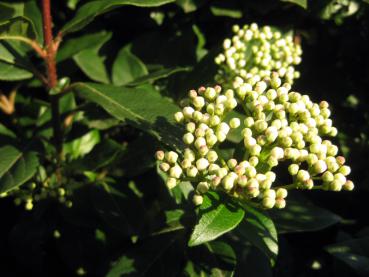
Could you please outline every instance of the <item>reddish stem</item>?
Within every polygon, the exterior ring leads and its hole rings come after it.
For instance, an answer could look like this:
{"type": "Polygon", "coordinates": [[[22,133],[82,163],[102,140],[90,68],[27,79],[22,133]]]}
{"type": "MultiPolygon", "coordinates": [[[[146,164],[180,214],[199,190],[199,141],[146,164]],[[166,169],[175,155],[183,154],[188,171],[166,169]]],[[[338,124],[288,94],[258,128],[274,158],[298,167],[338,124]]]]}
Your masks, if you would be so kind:
{"type": "MultiPolygon", "coordinates": [[[[55,87],[58,81],[57,76],[56,63],[55,59],[56,53],[56,48],[52,32],[52,22],[50,0],[42,0],[43,14],[44,47],[46,51],[46,55],[45,59],[47,71],[48,81],[48,86],[49,90],[55,87]]],[[[63,141],[59,108],[59,98],[54,95],[50,95],[51,106],[52,112],[52,120],[54,136],[54,140],[57,154],[56,157],[57,165],[56,172],[56,176],[60,184],[62,179],[61,169],[61,165],[63,157],[62,146],[63,141]]]]}

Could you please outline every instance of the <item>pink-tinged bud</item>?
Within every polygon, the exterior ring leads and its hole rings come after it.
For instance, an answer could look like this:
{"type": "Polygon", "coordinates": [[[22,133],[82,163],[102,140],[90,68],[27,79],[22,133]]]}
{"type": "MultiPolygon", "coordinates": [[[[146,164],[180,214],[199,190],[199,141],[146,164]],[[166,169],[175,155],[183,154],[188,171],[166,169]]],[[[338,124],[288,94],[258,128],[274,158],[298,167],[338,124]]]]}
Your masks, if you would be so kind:
{"type": "Polygon", "coordinates": [[[196,90],[190,90],[188,94],[189,98],[193,99],[193,98],[197,97],[197,94],[196,90]]]}
{"type": "Polygon", "coordinates": [[[354,184],[351,180],[347,180],[343,186],[343,189],[347,191],[352,191],[354,188],[354,184]]]}
{"type": "Polygon", "coordinates": [[[157,160],[162,161],[164,159],[165,155],[164,151],[159,150],[159,151],[156,152],[156,156],[155,154],[157,160]]]}
{"type": "Polygon", "coordinates": [[[220,177],[216,176],[212,179],[211,184],[211,185],[214,189],[215,188],[221,183],[222,179],[220,177]]]}
{"type": "Polygon", "coordinates": [[[170,165],[167,163],[161,163],[159,167],[163,172],[166,172],[170,169],[170,165]]]}
{"type": "Polygon", "coordinates": [[[282,198],[276,198],[275,205],[275,206],[277,209],[281,209],[285,208],[286,204],[286,200],[282,198]]]}

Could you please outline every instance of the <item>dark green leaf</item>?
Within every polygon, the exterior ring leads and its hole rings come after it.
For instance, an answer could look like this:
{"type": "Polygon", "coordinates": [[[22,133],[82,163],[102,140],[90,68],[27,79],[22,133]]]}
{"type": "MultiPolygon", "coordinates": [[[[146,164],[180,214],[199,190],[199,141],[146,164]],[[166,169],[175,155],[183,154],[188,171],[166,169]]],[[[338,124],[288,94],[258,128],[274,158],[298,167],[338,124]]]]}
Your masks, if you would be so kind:
{"type": "Polygon", "coordinates": [[[9,81],[17,81],[32,78],[33,74],[30,72],[24,69],[18,67],[14,65],[3,62],[0,62],[0,80],[9,81]]]}
{"type": "Polygon", "coordinates": [[[63,147],[63,151],[65,155],[70,155],[68,156],[72,159],[76,159],[80,157],[82,157],[87,154],[92,150],[94,146],[100,142],[100,134],[98,130],[91,130],[91,131],[83,135],[83,136],[73,140],[70,142],[64,144],[63,147]]]}
{"type": "Polygon", "coordinates": [[[233,276],[237,261],[235,253],[231,246],[221,241],[213,241],[206,244],[207,247],[212,255],[213,255],[217,262],[217,266],[213,267],[211,270],[211,277],[229,277],[233,276]]]}
{"type": "Polygon", "coordinates": [[[105,222],[111,227],[125,234],[132,234],[133,230],[128,215],[132,210],[126,208],[128,207],[127,202],[131,200],[123,192],[119,191],[113,187],[106,184],[103,184],[94,188],[91,192],[92,201],[97,213],[102,219],[105,222]]]}
{"type": "Polygon", "coordinates": [[[356,239],[343,242],[332,245],[330,245],[325,248],[329,253],[335,257],[348,265],[356,271],[359,275],[364,277],[369,276],[369,236],[364,238],[356,239]]]}
{"type": "Polygon", "coordinates": [[[280,0],[284,2],[289,2],[297,5],[305,9],[307,9],[307,0],[280,0]]]}
{"type": "Polygon", "coordinates": [[[295,232],[316,231],[327,227],[337,223],[341,221],[341,218],[337,215],[329,211],[319,207],[313,204],[308,200],[300,194],[296,193],[291,193],[289,196],[286,208],[282,210],[271,210],[270,213],[276,226],[279,233],[291,233],[295,232]]]}
{"type": "Polygon", "coordinates": [[[5,146],[0,148],[0,158],[1,156],[0,165],[0,193],[6,192],[18,187],[30,179],[36,172],[38,165],[38,160],[36,152],[26,152],[24,153],[12,146],[5,146]]]}
{"type": "Polygon", "coordinates": [[[182,146],[181,135],[182,131],[176,124],[172,115],[179,110],[177,106],[165,98],[162,97],[159,93],[152,89],[144,88],[133,88],[117,87],[109,85],[102,85],[91,83],[76,83],[75,89],[81,97],[96,103],[105,109],[109,113],[117,119],[124,120],[142,130],[150,133],[167,144],[177,148],[182,146]]]}
{"type": "Polygon", "coordinates": [[[178,232],[153,237],[146,240],[136,245],[112,265],[112,266],[106,277],[136,276],[145,276],[145,274],[154,264],[157,261],[162,257],[179,236],[178,232]]]}
{"type": "Polygon", "coordinates": [[[105,0],[99,1],[95,0],[85,4],[81,8],[77,10],[75,17],[64,26],[61,31],[64,34],[80,30],[93,21],[95,17],[110,11],[116,8],[128,5],[136,6],[141,7],[154,7],[163,5],[169,3],[174,2],[174,0],[112,0],[105,0]]]}
{"type": "Polygon", "coordinates": [[[213,15],[218,16],[222,16],[234,18],[242,18],[242,11],[240,10],[225,8],[223,7],[211,6],[210,9],[213,15]]]}
{"type": "Polygon", "coordinates": [[[148,82],[153,82],[153,81],[168,77],[179,72],[189,71],[191,69],[187,67],[178,67],[176,68],[170,68],[160,69],[144,76],[138,78],[127,84],[127,86],[132,87],[138,86],[148,82]]]}
{"type": "Polygon", "coordinates": [[[195,246],[213,240],[235,228],[242,220],[246,212],[238,205],[232,202],[232,200],[226,197],[221,197],[221,195],[214,192],[212,192],[205,195],[203,204],[200,206],[199,215],[199,220],[192,233],[188,245],[191,246],[195,246]]]}
{"type": "Polygon", "coordinates": [[[105,31],[101,31],[96,33],[88,34],[75,38],[69,39],[62,43],[60,48],[58,51],[56,58],[57,62],[61,62],[75,55],[84,50],[92,48],[96,48],[97,45],[100,45],[110,39],[111,33],[105,31]]]}
{"type": "Polygon", "coordinates": [[[149,74],[146,67],[139,58],[132,54],[128,48],[124,46],[119,52],[117,56],[113,65],[112,72],[112,80],[113,84],[118,86],[126,84],[140,77],[149,74]]]}
{"type": "Polygon", "coordinates": [[[246,240],[261,250],[270,260],[272,265],[274,265],[278,254],[278,241],[277,232],[273,222],[270,218],[260,211],[257,210],[246,204],[244,206],[246,214],[243,222],[237,227],[236,232],[241,238],[242,240],[246,240]]]}
{"type": "Polygon", "coordinates": [[[83,50],[79,52],[72,57],[82,71],[92,80],[97,81],[103,83],[110,83],[110,79],[105,65],[106,56],[102,54],[100,50],[103,45],[111,38],[111,34],[109,33],[97,44],[94,47],[83,50]]]}

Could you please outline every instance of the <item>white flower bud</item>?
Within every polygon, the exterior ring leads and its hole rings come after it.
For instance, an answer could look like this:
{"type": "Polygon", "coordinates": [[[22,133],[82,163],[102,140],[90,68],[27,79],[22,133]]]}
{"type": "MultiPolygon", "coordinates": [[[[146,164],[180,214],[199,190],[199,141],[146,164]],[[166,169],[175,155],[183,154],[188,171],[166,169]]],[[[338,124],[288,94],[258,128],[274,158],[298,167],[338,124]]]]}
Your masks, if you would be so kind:
{"type": "Polygon", "coordinates": [[[196,161],[196,166],[199,171],[203,171],[203,170],[207,169],[208,165],[209,167],[209,162],[208,160],[204,158],[201,158],[196,161]]]}
{"type": "Polygon", "coordinates": [[[236,179],[235,177],[231,175],[228,175],[224,177],[222,181],[223,188],[226,190],[231,190],[233,187],[235,183],[236,179]]]}
{"type": "Polygon", "coordinates": [[[183,121],[184,119],[184,114],[181,112],[177,112],[176,114],[175,112],[174,118],[175,116],[175,121],[179,123],[183,121]]]}
{"type": "Polygon", "coordinates": [[[240,125],[240,119],[238,118],[232,118],[229,123],[229,126],[234,129],[239,127],[240,125]]]}
{"type": "Polygon", "coordinates": [[[176,165],[174,166],[170,169],[170,171],[169,175],[174,178],[179,179],[182,173],[182,170],[180,166],[176,165]]]}
{"type": "Polygon", "coordinates": [[[194,151],[190,150],[192,149],[186,148],[184,152],[184,158],[187,159],[192,162],[195,161],[196,157],[195,159],[195,155],[194,151]]]}
{"type": "Polygon", "coordinates": [[[200,195],[195,194],[193,197],[193,199],[192,199],[195,206],[198,206],[202,204],[203,202],[203,197],[200,195]]]}
{"type": "Polygon", "coordinates": [[[282,148],[278,147],[274,147],[271,151],[271,156],[278,160],[279,160],[284,158],[284,150],[282,148]]]}
{"type": "Polygon", "coordinates": [[[257,172],[255,168],[252,166],[247,167],[245,169],[245,173],[248,178],[252,178],[256,176],[257,172]]]}
{"type": "Polygon", "coordinates": [[[264,199],[263,197],[262,204],[265,209],[272,209],[274,206],[276,202],[275,198],[273,198],[265,197],[264,199]]]}
{"type": "Polygon", "coordinates": [[[167,188],[171,190],[172,189],[177,185],[177,180],[174,178],[168,178],[166,182],[166,184],[167,188]]]}
{"type": "Polygon", "coordinates": [[[158,150],[160,151],[157,151],[155,155],[157,160],[160,161],[162,161],[164,159],[165,155],[164,151],[158,150]]]}
{"type": "Polygon", "coordinates": [[[278,188],[280,189],[277,189],[276,193],[276,197],[279,198],[286,198],[288,194],[288,191],[287,190],[283,188],[278,188]]]}
{"type": "Polygon", "coordinates": [[[178,158],[178,154],[176,152],[170,151],[166,153],[165,152],[165,157],[166,161],[167,161],[172,164],[175,164],[176,163],[178,158]]]}
{"type": "Polygon", "coordinates": [[[354,185],[352,181],[348,180],[343,186],[343,189],[347,191],[352,191],[354,189],[354,185]]]}
{"type": "Polygon", "coordinates": [[[206,142],[205,138],[201,137],[200,137],[196,138],[196,139],[194,144],[197,149],[200,149],[202,146],[206,146],[206,142]]]}
{"type": "Polygon", "coordinates": [[[183,114],[186,119],[188,119],[192,118],[192,116],[195,110],[191,107],[184,107],[183,110],[183,114]]]}
{"type": "Polygon", "coordinates": [[[326,162],[322,160],[318,160],[315,164],[314,162],[313,169],[314,167],[314,172],[318,174],[325,172],[327,170],[327,166],[326,162]]]}
{"type": "Polygon", "coordinates": [[[322,178],[323,182],[327,182],[328,183],[333,181],[334,180],[334,176],[331,172],[327,171],[323,173],[322,178]]]}
{"type": "Polygon", "coordinates": [[[194,166],[190,166],[192,167],[189,167],[186,171],[187,176],[192,178],[196,177],[198,173],[198,169],[194,166]]]}
{"type": "Polygon", "coordinates": [[[252,137],[247,136],[247,137],[244,138],[244,143],[245,147],[249,149],[255,145],[256,145],[256,140],[252,137]]]}
{"type": "Polygon", "coordinates": [[[289,173],[293,176],[297,174],[299,170],[299,165],[295,164],[290,164],[292,165],[289,165],[288,169],[289,173]]]}
{"type": "Polygon", "coordinates": [[[210,163],[214,163],[218,158],[218,156],[216,152],[217,151],[212,150],[207,153],[207,158],[210,163]]]}
{"type": "Polygon", "coordinates": [[[205,96],[208,100],[212,101],[210,100],[214,100],[217,94],[217,93],[214,88],[208,87],[205,92],[205,96]]]}
{"type": "Polygon", "coordinates": [[[204,107],[205,103],[205,99],[203,97],[199,96],[198,96],[194,98],[193,99],[193,105],[198,109],[202,109],[200,108],[204,107]]]}
{"type": "Polygon", "coordinates": [[[339,172],[345,176],[348,176],[351,172],[351,168],[348,166],[343,166],[339,168],[339,172]]]}
{"type": "Polygon", "coordinates": [[[192,144],[194,140],[194,137],[192,133],[187,133],[183,136],[183,140],[185,144],[192,144]]]}
{"type": "Polygon", "coordinates": [[[161,163],[159,167],[163,172],[166,172],[170,169],[170,165],[167,163],[161,163]]]}
{"type": "Polygon", "coordinates": [[[297,180],[301,182],[304,182],[310,179],[310,174],[305,170],[299,170],[297,174],[297,180]]]}
{"type": "Polygon", "coordinates": [[[194,122],[190,122],[186,124],[186,130],[191,133],[192,133],[194,132],[196,128],[196,124],[194,122]]]}
{"type": "Polygon", "coordinates": [[[209,189],[209,184],[206,182],[199,182],[196,188],[196,189],[198,193],[202,194],[206,193],[209,189]]]}

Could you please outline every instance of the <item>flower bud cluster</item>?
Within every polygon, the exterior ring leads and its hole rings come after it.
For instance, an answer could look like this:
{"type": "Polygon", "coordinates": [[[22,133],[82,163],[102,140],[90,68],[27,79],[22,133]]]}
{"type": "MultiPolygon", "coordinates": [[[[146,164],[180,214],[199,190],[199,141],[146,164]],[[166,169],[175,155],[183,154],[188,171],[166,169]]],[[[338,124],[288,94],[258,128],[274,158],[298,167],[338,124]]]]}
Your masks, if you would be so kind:
{"type": "Polygon", "coordinates": [[[194,203],[198,205],[202,203],[202,195],[210,189],[224,191],[232,196],[248,201],[256,201],[265,208],[284,208],[286,204],[287,189],[320,189],[336,191],[353,189],[353,182],[347,179],[350,170],[342,156],[338,156],[338,147],[325,137],[333,137],[337,135],[337,130],[332,124],[328,102],[315,103],[307,96],[291,90],[291,84],[283,83],[278,73],[274,72],[267,78],[262,79],[257,75],[247,79],[237,77],[233,83],[234,89],[223,92],[219,86],[212,88],[201,88],[197,91],[192,90],[188,93],[192,104],[175,114],[176,121],[185,125],[187,131],[182,138],[187,147],[183,153],[157,151],[160,170],[168,174],[167,185],[170,190],[181,181],[190,181],[195,187],[194,203]],[[219,144],[225,141],[231,128],[242,128],[243,160],[230,159],[223,159],[218,148],[219,144]],[[292,181],[290,185],[282,185],[277,183],[275,170],[282,161],[288,168],[292,181]],[[226,114],[232,110],[243,107],[245,118],[233,118],[228,122],[224,121],[226,114]]]}
{"type": "Polygon", "coordinates": [[[253,75],[258,75],[262,78],[269,76],[272,71],[276,71],[287,82],[292,84],[294,79],[298,78],[301,74],[293,67],[301,62],[301,58],[302,50],[300,45],[295,43],[291,34],[283,34],[279,31],[267,26],[260,27],[255,23],[241,27],[237,25],[233,26],[233,36],[224,40],[223,45],[223,53],[219,54],[215,59],[215,63],[221,67],[216,79],[220,84],[237,76],[244,78],[248,78],[253,75]]]}
{"type": "Polygon", "coordinates": [[[63,187],[59,185],[57,186],[47,181],[41,183],[39,182],[31,182],[6,193],[1,194],[0,197],[6,197],[10,196],[14,197],[14,202],[16,206],[23,205],[25,209],[29,211],[33,209],[35,203],[42,200],[52,198],[57,199],[58,202],[64,204],[68,207],[72,207],[72,203],[69,199],[72,192],[63,187]]]}

